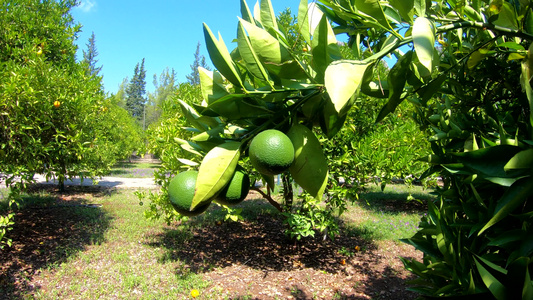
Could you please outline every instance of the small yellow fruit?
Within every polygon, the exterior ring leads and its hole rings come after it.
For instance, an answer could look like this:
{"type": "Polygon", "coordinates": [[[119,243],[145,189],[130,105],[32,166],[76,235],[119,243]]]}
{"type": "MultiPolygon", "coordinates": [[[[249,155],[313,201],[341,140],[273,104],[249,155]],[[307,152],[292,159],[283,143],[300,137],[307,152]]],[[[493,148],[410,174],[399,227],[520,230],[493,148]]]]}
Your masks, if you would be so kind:
{"type": "Polygon", "coordinates": [[[61,104],[60,101],[56,100],[57,101],[54,101],[53,105],[55,108],[59,108],[61,104]]]}
{"type": "Polygon", "coordinates": [[[191,291],[191,296],[194,298],[198,297],[200,293],[199,292],[198,290],[194,289],[191,291]]]}

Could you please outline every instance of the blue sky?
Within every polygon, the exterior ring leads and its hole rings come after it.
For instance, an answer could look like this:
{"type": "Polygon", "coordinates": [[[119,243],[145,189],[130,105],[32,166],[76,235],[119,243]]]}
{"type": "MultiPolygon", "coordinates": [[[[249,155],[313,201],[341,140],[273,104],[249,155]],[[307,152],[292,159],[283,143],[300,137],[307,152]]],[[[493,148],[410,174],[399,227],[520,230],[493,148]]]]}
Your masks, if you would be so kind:
{"type": "MultiPolygon", "coordinates": [[[[101,73],[106,92],[115,93],[123,79],[132,77],[135,65],[145,58],[147,90],[153,91],[153,74],[159,75],[167,67],[176,71],[179,82],[186,82],[186,77],[191,71],[190,66],[193,62],[197,43],[201,42],[201,52],[210,64],[204,40],[202,23],[206,23],[214,33],[220,32],[226,44],[230,50],[234,48],[232,41],[236,36],[237,18],[240,14],[240,0],[234,0],[153,0],[149,1],[131,0],[82,0],[80,5],[71,11],[76,23],[84,25],[76,43],[79,47],[78,59],[82,55],[80,50],[86,50],[89,37],[94,31],[96,40],[98,66],[103,66],[101,73]]],[[[276,14],[290,7],[293,15],[297,14],[299,0],[271,0],[276,14]]],[[[255,4],[255,0],[247,0],[250,10],[255,4]]]]}

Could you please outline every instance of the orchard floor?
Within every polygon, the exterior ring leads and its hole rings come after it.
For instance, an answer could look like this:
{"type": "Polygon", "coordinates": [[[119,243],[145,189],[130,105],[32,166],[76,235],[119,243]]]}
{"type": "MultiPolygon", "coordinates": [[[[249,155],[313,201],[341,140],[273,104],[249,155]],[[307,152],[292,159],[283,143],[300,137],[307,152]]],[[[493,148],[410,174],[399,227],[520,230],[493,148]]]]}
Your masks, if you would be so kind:
{"type": "MultiPolygon", "coordinates": [[[[396,241],[369,241],[353,235],[342,235],[333,240],[318,238],[296,241],[288,239],[283,233],[285,228],[281,218],[277,218],[270,214],[258,212],[254,217],[241,222],[218,222],[196,227],[184,242],[177,239],[175,228],[181,224],[161,225],[141,233],[142,239],[135,247],[155,249],[163,249],[165,260],[185,264],[175,268],[175,276],[179,277],[183,270],[201,275],[207,285],[201,291],[199,299],[414,299],[418,296],[406,290],[406,282],[411,276],[403,267],[400,257],[421,259],[421,254],[411,247],[396,241]]],[[[7,294],[0,293],[0,299],[43,298],[39,292],[59,288],[46,278],[53,277],[54,269],[64,261],[60,248],[83,252],[89,247],[106,247],[104,232],[116,226],[117,217],[107,216],[98,223],[101,228],[89,233],[80,231],[77,218],[88,218],[65,209],[72,205],[88,205],[76,201],[86,193],[93,193],[97,197],[105,197],[109,193],[117,193],[115,189],[80,187],[69,189],[61,195],[50,186],[41,186],[62,201],[63,205],[56,205],[41,209],[27,208],[18,212],[15,227],[9,234],[14,246],[0,250],[0,286],[10,286],[7,294]]],[[[190,299],[190,291],[182,291],[177,295],[168,295],[170,299],[190,299]]],[[[142,294],[132,299],[156,299],[152,294],[142,294]]],[[[117,299],[112,290],[100,298],[117,299]]],[[[81,296],[71,295],[65,298],[84,298],[81,296]]],[[[152,259],[161,263],[161,257],[152,259]]],[[[258,198],[252,193],[250,198],[258,198]]]]}

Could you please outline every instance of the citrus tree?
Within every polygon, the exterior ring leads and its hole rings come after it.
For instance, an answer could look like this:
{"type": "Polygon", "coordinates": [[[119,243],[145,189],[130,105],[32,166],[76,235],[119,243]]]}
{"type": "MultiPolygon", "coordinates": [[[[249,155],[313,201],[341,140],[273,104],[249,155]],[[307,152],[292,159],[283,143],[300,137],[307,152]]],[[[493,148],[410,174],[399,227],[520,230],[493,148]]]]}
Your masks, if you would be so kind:
{"type": "MultiPolygon", "coordinates": [[[[0,1],[0,92],[0,173],[5,184],[11,188],[12,201],[16,202],[17,196],[25,187],[27,182],[31,182],[35,173],[58,178],[62,187],[65,179],[71,176],[89,177],[103,175],[116,160],[119,152],[116,148],[116,141],[125,137],[113,133],[112,128],[117,127],[114,122],[119,114],[105,97],[101,82],[101,77],[91,74],[86,63],[76,62],[76,47],[74,41],[81,26],[74,23],[70,11],[77,1],[21,1],[0,1]]],[[[4,225],[11,224],[11,217],[2,218],[4,225]]]]}
{"type": "MultiPolygon", "coordinates": [[[[348,114],[362,94],[386,100],[375,121],[380,122],[397,109],[407,99],[415,111],[414,117],[427,135],[433,153],[423,159],[431,165],[425,175],[439,174],[444,182],[437,200],[429,203],[428,216],[422,220],[419,232],[406,241],[425,253],[423,262],[405,260],[406,268],[418,276],[414,289],[428,296],[449,296],[473,294],[486,294],[498,299],[531,299],[533,291],[530,274],[533,249],[531,235],[532,161],[533,95],[531,84],[533,21],[531,1],[433,1],[323,0],[309,6],[306,0],[301,0],[298,15],[299,39],[305,43],[290,43],[282,27],[278,25],[269,0],[258,2],[253,15],[246,2],[242,1],[235,48],[230,52],[223,40],[203,24],[207,48],[216,71],[201,70],[202,102],[182,107],[193,137],[180,145],[200,164],[189,211],[208,205],[231,179],[238,165],[247,166],[271,191],[275,174],[254,162],[253,142],[265,131],[276,130],[288,136],[294,148],[294,160],[289,169],[282,172],[285,184],[283,205],[278,204],[266,193],[266,198],[282,211],[289,212],[292,199],[291,178],[307,192],[304,198],[308,211],[316,211],[314,220],[324,220],[325,211],[314,210],[323,199],[331,207],[326,191],[331,184],[327,160],[321,146],[326,141],[317,139],[315,133],[319,128],[325,139],[331,139],[344,129],[348,114]],[[376,69],[386,55],[397,58],[386,78],[377,77],[376,69]],[[346,33],[354,58],[344,59],[336,37],[346,33]]],[[[294,224],[302,232],[325,223],[299,222],[295,218],[294,224]]],[[[269,153],[266,146],[259,151],[269,153]]]]}

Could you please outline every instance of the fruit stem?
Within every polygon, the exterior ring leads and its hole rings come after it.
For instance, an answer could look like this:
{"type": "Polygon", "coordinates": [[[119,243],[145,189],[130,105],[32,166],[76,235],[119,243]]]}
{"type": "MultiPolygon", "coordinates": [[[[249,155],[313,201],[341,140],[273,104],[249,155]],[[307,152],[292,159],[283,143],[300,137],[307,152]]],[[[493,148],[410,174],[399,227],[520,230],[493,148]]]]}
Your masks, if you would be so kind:
{"type": "Polygon", "coordinates": [[[254,187],[250,189],[256,191],[259,193],[273,206],[280,212],[283,212],[283,210],[280,204],[275,201],[270,195],[268,195],[258,188],[256,187],[254,187]]]}

